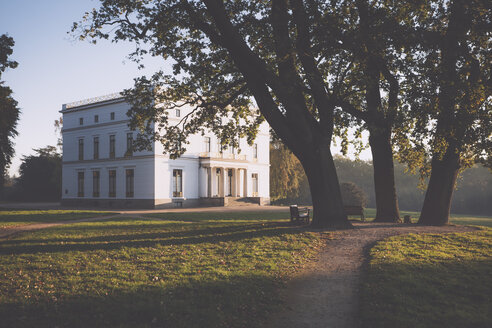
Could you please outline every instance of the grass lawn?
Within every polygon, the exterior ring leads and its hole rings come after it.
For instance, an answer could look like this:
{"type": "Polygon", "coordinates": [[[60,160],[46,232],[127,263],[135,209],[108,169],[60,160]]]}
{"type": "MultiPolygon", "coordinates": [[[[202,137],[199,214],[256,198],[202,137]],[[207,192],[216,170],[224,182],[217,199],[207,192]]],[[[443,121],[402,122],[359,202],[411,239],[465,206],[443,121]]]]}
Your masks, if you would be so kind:
{"type": "Polygon", "coordinates": [[[478,232],[437,235],[406,235],[396,236],[380,242],[370,250],[370,258],[366,280],[363,284],[361,295],[361,317],[364,327],[492,327],[492,229],[485,228],[478,232]]]}
{"type": "Polygon", "coordinates": [[[112,214],[110,212],[79,210],[2,210],[0,213],[0,228],[6,228],[37,223],[50,223],[64,221],[87,218],[112,214]]]}
{"type": "Polygon", "coordinates": [[[97,222],[73,224],[24,234],[0,242],[0,324],[9,327],[112,327],[254,327],[279,306],[279,287],[283,285],[284,278],[314,256],[321,244],[323,236],[289,225],[284,221],[263,220],[270,217],[270,212],[259,215],[241,213],[220,215],[183,213],[164,214],[164,219],[111,219],[97,222]]]}
{"type": "MultiPolygon", "coordinates": [[[[492,227],[492,216],[479,216],[473,215],[455,214],[451,214],[450,221],[451,224],[468,225],[485,226],[492,227]]],[[[400,211],[400,215],[402,219],[406,215],[410,215],[413,223],[417,223],[420,213],[421,212],[400,211]]],[[[363,211],[365,212],[366,219],[371,220],[375,218],[376,214],[376,208],[367,208],[363,211]]],[[[351,216],[350,219],[358,219],[358,216],[351,216]]]]}
{"type": "Polygon", "coordinates": [[[284,220],[290,220],[290,215],[288,207],[285,211],[258,211],[224,212],[199,212],[169,213],[158,213],[146,214],[145,217],[154,218],[158,218],[166,220],[181,221],[196,222],[205,221],[209,222],[216,221],[238,221],[236,220],[246,221],[250,220],[255,221],[284,220]]]}

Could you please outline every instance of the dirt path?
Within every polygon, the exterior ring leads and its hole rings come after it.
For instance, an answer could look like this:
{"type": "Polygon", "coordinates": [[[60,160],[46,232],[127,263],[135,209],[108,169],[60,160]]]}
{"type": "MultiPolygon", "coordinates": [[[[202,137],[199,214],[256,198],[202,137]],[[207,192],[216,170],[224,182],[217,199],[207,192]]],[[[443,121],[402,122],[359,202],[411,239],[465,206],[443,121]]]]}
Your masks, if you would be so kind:
{"type": "Polygon", "coordinates": [[[308,327],[345,328],[359,327],[357,315],[358,311],[360,277],[367,250],[376,242],[390,236],[409,233],[445,233],[471,231],[476,229],[462,226],[433,227],[397,224],[373,223],[355,223],[355,229],[335,234],[335,239],[328,241],[318,260],[310,265],[289,282],[286,293],[287,311],[275,314],[265,327],[294,328],[308,327]]]}
{"type": "Polygon", "coordinates": [[[6,228],[0,229],[0,239],[6,238],[10,236],[25,232],[33,231],[63,225],[75,223],[88,222],[103,220],[117,217],[119,216],[124,216],[120,214],[110,214],[112,215],[103,216],[88,218],[72,220],[63,221],[51,223],[47,223],[31,224],[20,226],[15,226],[10,228],[6,228]]]}

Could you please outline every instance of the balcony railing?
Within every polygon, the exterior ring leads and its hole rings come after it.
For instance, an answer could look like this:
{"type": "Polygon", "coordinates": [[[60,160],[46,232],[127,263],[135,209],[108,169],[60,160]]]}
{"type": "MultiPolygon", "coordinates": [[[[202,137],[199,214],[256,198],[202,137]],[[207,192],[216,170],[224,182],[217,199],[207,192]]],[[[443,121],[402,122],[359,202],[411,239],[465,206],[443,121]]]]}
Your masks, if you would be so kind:
{"type": "Polygon", "coordinates": [[[199,157],[207,157],[217,159],[229,159],[242,160],[246,160],[246,155],[242,154],[221,153],[212,152],[203,152],[199,154],[199,157]]]}

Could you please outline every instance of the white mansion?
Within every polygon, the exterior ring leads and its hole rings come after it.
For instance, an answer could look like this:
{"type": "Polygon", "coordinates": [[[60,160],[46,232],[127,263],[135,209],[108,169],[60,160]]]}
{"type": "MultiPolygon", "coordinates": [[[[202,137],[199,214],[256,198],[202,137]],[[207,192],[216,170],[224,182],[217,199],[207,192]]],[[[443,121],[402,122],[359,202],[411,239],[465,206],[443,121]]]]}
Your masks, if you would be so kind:
{"type": "MultiPolygon", "coordinates": [[[[254,144],[250,147],[245,140],[240,139],[240,152],[230,147],[223,151],[216,137],[211,133],[204,136],[198,134],[190,137],[186,152],[178,159],[173,160],[163,153],[162,145],[158,142],[154,142],[152,151],[131,152],[133,139],[136,133],[129,130],[127,112],[130,107],[119,94],[106,96],[63,105],[61,112],[63,116],[63,144],[62,205],[79,206],[154,208],[225,205],[244,201],[262,205],[269,203],[269,126],[263,122],[254,144]]],[[[169,113],[169,120],[177,122],[187,111],[186,107],[169,113]]]]}

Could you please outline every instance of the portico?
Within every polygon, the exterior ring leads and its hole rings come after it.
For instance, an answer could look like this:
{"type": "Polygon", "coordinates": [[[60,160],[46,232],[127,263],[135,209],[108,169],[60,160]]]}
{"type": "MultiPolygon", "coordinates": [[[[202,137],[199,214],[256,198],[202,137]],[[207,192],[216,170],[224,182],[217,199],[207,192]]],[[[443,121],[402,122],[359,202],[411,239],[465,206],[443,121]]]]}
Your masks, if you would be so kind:
{"type": "Polygon", "coordinates": [[[252,196],[253,190],[251,190],[251,179],[248,179],[248,168],[230,164],[226,165],[223,163],[202,163],[200,166],[200,197],[245,197],[252,196]]]}

